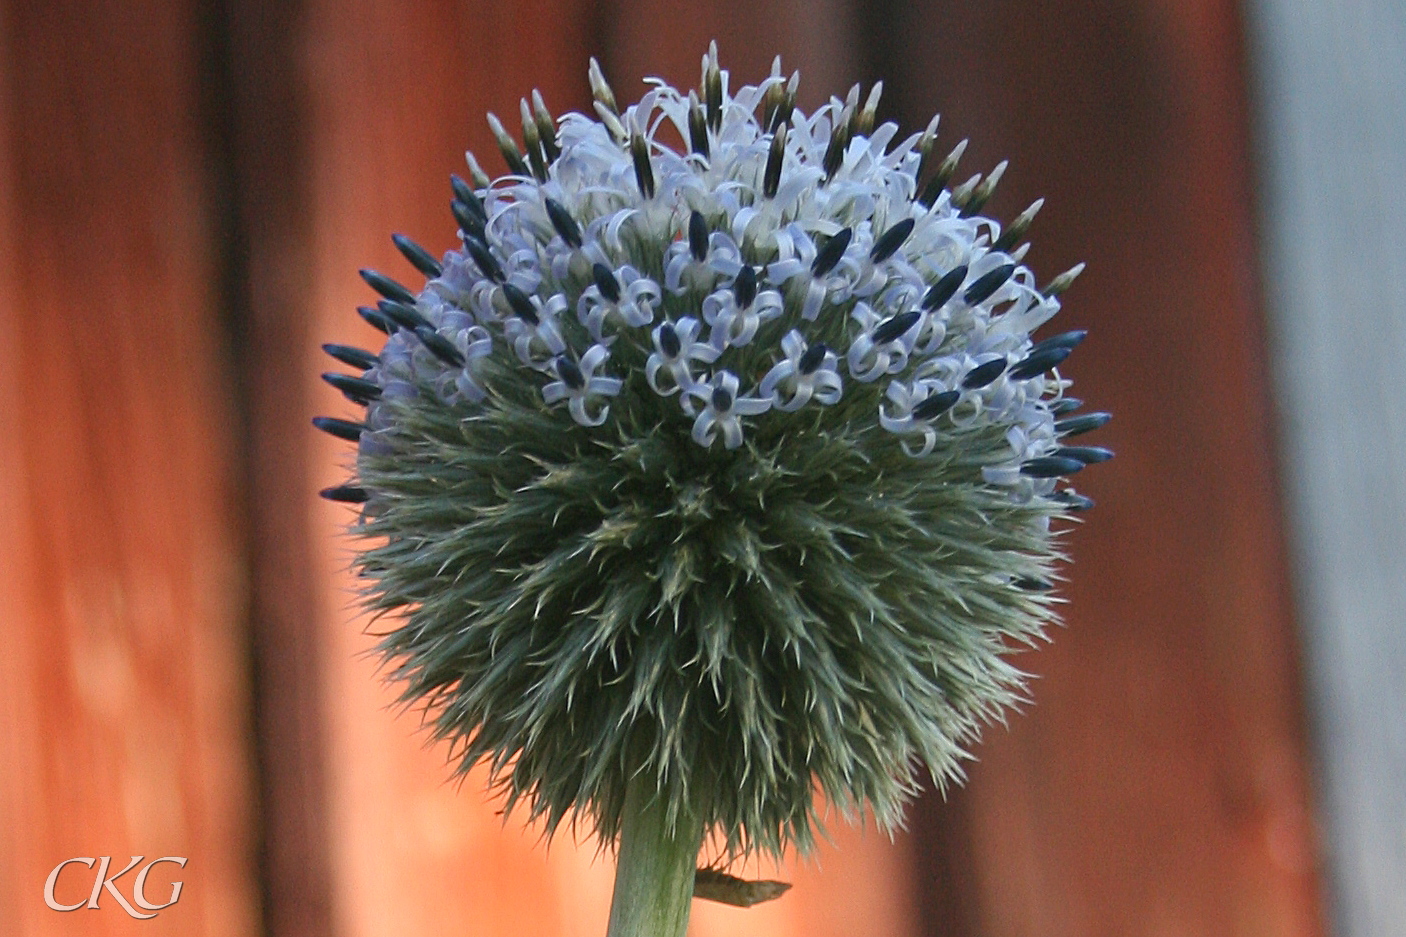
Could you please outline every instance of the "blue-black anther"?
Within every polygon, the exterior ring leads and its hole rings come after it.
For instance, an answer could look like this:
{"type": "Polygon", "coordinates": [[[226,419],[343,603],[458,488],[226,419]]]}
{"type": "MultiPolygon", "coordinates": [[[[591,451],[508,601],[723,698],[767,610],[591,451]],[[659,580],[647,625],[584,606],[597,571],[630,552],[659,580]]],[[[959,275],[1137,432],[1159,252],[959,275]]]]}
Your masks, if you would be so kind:
{"type": "Polygon", "coordinates": [[[358,368],[364,371],[376,367],[379,363],[379,357],[374,353],[355,347],[329,343],[321,346],[326,353],[335,359],[352,367],[358,368]]]}
{"type": "Polygon", "coordinates": [[[593,280],[603,298],[610,303],[618,303],[621,297],[621,291],[619,282],[610,268],[598,262],[592,265],[592,274],[593,280]]]}
{"type": "Polygon", "coordinates": [[[465,239],[474,239],[485,242],[487,235],[484,221],[471,212],[466,204],[458,200],[453,200],[450,205],[451,211],[465,239]]]}
{"type": "Polygon", "coordinates": [[[336,418],[319,416],[313,418],[312,422],[315,427],[334,436],[344,440],[354,442],[359,441],[361,434],[366,428],[364,424],[336,418]]]}
{"type": "Polygon", "coordinates": [[[555,368],[563,383],[571,390],[578,391],[586,387],[586,380],[578,365],[565,356],[558,356],[555,360],[555,368]]]}
{"type": "Polygon", "coordinates": [[[409,263],[425,276],[432,279],[441,275],[442,271],[441,265],[425,248],[403,234],[392,234],[392,241],[409,263]]]}
{"type": "Polygon", "coordinates": [[[922,314],[914,309],[895,315],[882,323],[874,331],[870,339],[874,345],[882,345],[900,338],[916,325],[922,314]]]}
{"type": "Polygon", "coordinates": [[[1094,507],[1095,502],[1090,498],[1067,489],[1063,489],[1054,493],[1051,497],[1055,501],[1065,504],[1069,511],[1083,511],[1094,507]]]}
{"type": "Polygon", "coordinates": [[[1089,446],[1060,446],[1052,454],[1058,456],[1077,459],[1087,465],[1109,461],[1114,455],[1113,451],[1105,447],[1089,446]]]}
{"type": "Polygon", "coordinates": [[[320,496],[330,501],[353,504],[365,503],[370,498],[366,490],[357,486],[341,485],[323,489],[319,492],[320,496]]]}
{"type": "Polygon", "coordinates": [[[1025,475],[1036,478],[1050,478],[1073,474],[1084,468],[1085,463],[1076,459],[1057,456],[1046,456],[1029,460],[1021,466],[1020,472],[1025,475]]]}
{"type": "Polygon", "coordinates": [[[817,343],[808,348],[798,361],[797,370],[803,376],[808,376],[816,372],[822,364],[829,350],[825,343],[817,343]]]}
{"type": "Polygon", "coordinates": [[[357,312],[366,322],[385,334],[392,334],[398,327],[394,321],[374,307],[364,305],[357,307],[357,312]]]}
{"type": "Polygon", "coordinates": [[[725,413],[730,410],[733,404],[733,396],[724,388],[718,387],[713,390],[711,397],[712,406],[715,411],[719,413],[725,413]]]}
{"type": "Polygon", "coordinates": [[[1047,407],[1051,414],[1057,416],[1074,411],[1083,405],[1084,401],[1078,398],[1070,397],[1066,397],[1048,402],[1047,407]]]}
{"type": "Polygon", "coordinates": [[[734,280],[732,288],[737,306],[741,309],[748,309],[756,298],[758,285],[755,268],[748,264],[744,264],[734,280]]]}
{"type": "Polygon", "coordinates": [[[527,294],[511,283],[504,283],[501,288],[508,305],[516,315],[534,326],[539,324],[540,320],[536,308],[527,294]]]}
{"type": "Polygon", "coordinates": [[[660,326],[659,337],[660,349],[664,356],[671,360],[676,359],[682,350],[681,342],[677,333],[671,324],[667,322],[660,326]]]}
{"type": "Polygon", "coordinates": [[[853,229],[846,227],[829,238],[818,250],[811,268],[812,275],[816,277],[823,277],[832,271],[841,260],[853,237],[853,229]]]}
{"type": "Polygon", "coordinates": [[[983,275],[968,286],[964,294],[964,301],[969,305],[976,305],[990,297],[1009,279],[1016,269],[1016,264],[1005,264],[983,275]]]}
{"type": "Polygon", "coordinates": [[[641,193],[646,199],[652,199],[655,193],[655,179],[649,156],[648,143],[643,136],[636,134],[631,141],[631,154],[638,186],[641,193]]]}
{"type": "Polygon", "coordinates": [[[931,420],[952,408],[960,398],[960,392],[953,390],[941,392],[928,397],[914,406],[911,415],[918,420],[931,420]]]}
{"type": "Polygon", "coordinates": [[[690,150],[694,153],[698,154],[707,159],[710,153],[705,114],[701,107],[690,108],[688,119],[690,150]]]}
{"type": "Polygon", "coordinates": [[[465,358],[453,344],[429,326],[421,326],[414,330],[416,335],[429,351],[442,362],[456,368],[464,366],[465,358]]]}
{"type": "Polygon", "coordinates": [[[1064,361],[1072,352],[1072,347],[1052,346],[1032,353],[1024,359],[1011,367],[1010,376],[1014,379],[1026,379],[1042,374],[1064,361]]]}
{"type": "Polygon", "coordinates": [[[450,174],[451,186],[455,200],[463,203],[466,209],[478,219],[480,229],[487,223],[487,213],[485,205],[472,187],[461,177],[456,174],[450,174]]]}
{"type": "Polygon", "coordinates": [[[1012,585],[1022,590],[1039,592],[1042,591],[1048,591],[1053,588],[1053,584],[1045,580],[1031,577],[1020,577],[1012,580],[1012,585]]]}
{"type": "Polygon", "coordinates": [[[688,230],[688,237],[690,252],[694,260],[701,263],[706,259],[709,245],[709,233],[706,221],[701,212],[694,210],[690,216],[688,230]]]}
{"type": "Polygon", "coordinates": [[[938,280],[926,293],[921,303],[921,308],[925,310],[932,310],[940,307],[949,301],[961,287],[968,273],[968,266],[964,264],[957,267],[950,271],[938,280]]]}
{"type": "Polygon", "coordinates": [[[364,405],[380,397],[382,390],[380,386],[371,381],[335,372],[328,372],[321,375],[324,381],[340,391],[350,400],[354,403],[364,405]]]}
{"type": "Polygon", "coordinates": [[[385,298],[407,303],[413,305],[416,300],[415,295],[402,285],[390,278],[374,270],[364,268],[359,271],[361,276],[374,290],[385,298]]]}
{"type": "Polygon", "coordinates": [[[565,206],[548,196],[544,201],[546,211],[553,227],[568,247],[575,249],[581,247],[583,243],[580,227],[565,206]]]}
{"type": "Polygon", "coordinates": [[[402,328],[413,330],[419,327],[430,325],[429,321],[412,306],[404,303],[387,299],[379,301],[377,308],[380,314],[402,328]]]}
{"type": "Polygon", "coordinates": [[[871,250],[871,261],[876,264],[883,262],[895,254],[910,235],[915,225],[915,220],[911,217],[900,221],[889,228],[875,240],[871,250]]]}
{"type": "Polygon", "coordinates": [[[503,270],[486,243],[474,237],[468,236],[464,240],[466,250],[483,275],[490,280],[500,283],[506,279],[503,270]]]}
{"type": "Polygon", "coordinates": [[[1056,433],[1062,436],[1074,436],[1100,428],[1112,419],[1112,415],[1103,411],[1066,418],[1055,422],[1054,427],[1056,433]]]}
{"type": "Polygon", "coordinates": [[[996,380],[1005,371],[1008,361],[1004,358],[996,358],[975,367],[966,375],[962,382],[963,388],[974,389],[984,387],[996,380]]]}
{"type": "Polygon", "coordinates": [[[1042,340],[1032,345],[1031,354],[1035,354],[1048,348],[1060,347],[1072,349],[1078,345],[1088,334],[1087,330],[1071,330],[1042,340]]]}

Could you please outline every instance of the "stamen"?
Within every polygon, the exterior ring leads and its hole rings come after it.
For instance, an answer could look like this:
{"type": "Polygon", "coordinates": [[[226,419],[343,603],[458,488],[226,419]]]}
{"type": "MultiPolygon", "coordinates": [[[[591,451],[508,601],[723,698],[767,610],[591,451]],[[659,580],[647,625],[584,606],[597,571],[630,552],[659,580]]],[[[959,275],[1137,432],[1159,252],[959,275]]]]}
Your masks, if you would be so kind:
{"type": "Polygon", "coordinates": [[[638,186],[645,198],[650,199],[654,197],[655,191],[655,180],[653,171],[650,161],[647,141],[641,134],[635,134],[631,140],[631,153],[638,186]]]}
{"type": "Polygon", "coordinates": [[[547,163],[554,163],[560,155],[560,147],[556,135],[555,120],[546,107],[542,96],[539,90],[534,89],[531,95],[534,117],[543,150],[547,163]]]}
{"type": "Polygon", "coordinates": [[[531,175],[531,171],[524,161],[523,156],[516,143],[507,133],[500,120],[490,111],[486,116],[490,130],[507,165],[512,174],[525,177],[531,175]]]}
{"type": "Polygon", "coordinates": [[[711,399],[712,405],[714,410],[719,413],[725,413],[730,410],[734,402],[731,394],[725,389],[721,387],[717,387],[712,392],[711,399]]]}
{"type": "Polygon", "coordinates": [[[659,338],[659,344],[662,354],[668,359],[672,360],[677,358],[682,350],[681,342],[677,333],[672,324],[666,322],[660,327],[659,338]]]}
{"type": "Polygon", "coordinates": [[[930,420],[940,415],[953,407],[960,398],[960,392],[953,390],[939,393],[928,397],[913,407],[911,416],[920,420],[930,420]]]}
{"type": "Polygon", "coordinates": [[[618,303],[621,297],[621,292],[619,283],[613,272],[603,264],[596,262],[592,268],[592,277],[603,298],[612,303],[618,303]]]}
{"type": "Polygon", "coordinates": [[[357,312],[366,322],[387,335],[392,334],[397,328],[397,324],[374,307],[362,305],[357,307],[357,312]]]}
{"type": "Polygon", "coordinates": [[[763,195],[767,198],[774,198],[778,190],[784,157],[787,134],[786,126],[780,126],[774,134],[770,146],[763,182],[763,195]]]}
{"type": "Polygon", "coordinates": [[[931,178],[923,189],[919,199],[922,204],[930,208],[936,203],[937,199],[954,174],[969,141],[965,139],[958,143],[938,167],[931,178]]]}
{"type": "Polygon", "coordinates": [[[955,294],[965,280],[968,272],[968,265],[962,264],[950,271],[938,280],[929,290],[921,302],[921,308],[925,310],[931,310],[939,308],[949,301],[955,294]]]}
{"type": "Polygon", "coordinates": [[[369,495],[365,489],[349,485],[341,485],[323,489],[319,492],[320,496],[330,501],[354,504],[364,503],[369,499],[369,495]]]}
{"type": "Polygon", "coordinates": [[[580,248],[583,243],[580,228],[565,206],[550,197],[546,197],[543,202],[550,221],[557,233],[570,248],[580,248]]]}
{"type": "Polygon", "coordinates": [[[709,234],[706,221],[701,212],[694,210],[690,216],[688,234],[690,253],[696,262],[702,263],[707,258],[709,234]]]}
{"type": "Polygon", "coordinates": [[[585,377],[578,365],[565,356],[558,356],[555,360],[555,368],[562,381],[570,390],[579,391],[585,387],[586,383],[585,377]]]}
{"type": "Polygon", "coordinates": [[[413,305],[416,301],[415,295],[405,287],[394,280],[374,270],[364,268],[359,271],[364,281],[383,297],[408,303],[413,305]]]}
{"type": "Polygon", "coordinates": [[[353,403],[364,405],[380,397],[382,393],[381,387],[375,383],[364,379],[334,372],[328,372],[321,375],[323,380],[341,392],[353,403]]]}
{"type": "Polygon", "coordinates": [[[369,370],[377,366],[380,362],[379,356],[368,351],[351,346],[329,343],[321,346],[325,353],[337,360],[352,367],[358,368],[364,371],[369,370]]]}
{"type": "Polygon", "coordinates": [[[1004,251],[1008,250],[1013,246],[1027,233],[1044,202],[1043,198],[1037,199],[1005,228],[1000,236],[992,245],[993,250],[1004,251]]]}
{"type": "Polygon", "coordinates": [[[403,234],[392,234],[392,241],[408,262],[426,277],[431,279],[441,276],[442,268],[439,262],[424,248],[403,234]]]}
{"type": "Polygon", "coordinates": [[[812,265],[811,272],[814,277],[823,277],[829,273],[838,265],[851,241],[853,236],[853,228],[846,227],[829,238],[818,250],[812,265]]]}
{"type": "Polygon", "coordinates": [[[1020,469],[1021,474],[1035,478],[1052,478],[1076,473],[1084,468],[1084,463],[1076,459],[1056,456],[1047,456],[1032,459],[1024,463],[1020,469]]]}
{"type": "Polygon", "coordinates": [[[1114,457],[1114,452],[1108,448],[1092,446],[1061,446],[1054,451],[1052,455],[1076,459],[1088,465],[1107,461],[1114,457]]]}
{"type": "Polygon", "coordinates": [[[528,296],[521,290],[512,284],[504,282],[501,287],[504,296],[510,307],[515,314],[532,325],[538,325],[540,320],[535,307],[528,296]]]}
{"type": "Polygon", "coordinates": [[[916,220],[910,217],[902,220],[892,226],[876,239],[871,250],[871,261],[875,264],[881,263],[895,254],[913,231],[916,220]]]}
{"type": "Polygon", "coordinates": [[[804,376],[808,376],[816,372],[823,362],[829,350],[825,343],[818,343],[808,348],[798,361],[797,366],[798,373],[804,376]]]}
{"type": "Polygon", "coordinates": [[[444,363],[456,368],[464,366],[465,361],[463,355],[455,348],[453,344],[438,333],[429,325],[419,327],[414,330],[416,335],[429,351],[444,363]]]}
{"type": "Polygon", "coordinates": [[[1071,330],[1042,340],[1034,345],[1031,350],[1032,354],[1042,351],[1048,348],[1061,347],[1067,347],[1071,350],[1081,343],[1088,334],[1087,330],[1071,330]]]}
{"type": "Polygon", "coordinates": [[[317,429],[344,440],[354,442],[359,441],[361,434],[367,427],[363,424],[336,418],[320,416],[313,418],[312,423],[317,429]]]}
{"type": "Polygon", "coordinates": [[[1005,264],[985,274],[968,286],[964,294],[964,300],[967,305],[976,305],[987,299],[999,289],[1011,276],[1017,267],[1013,264],[1005,264]]]}
{"type": "Polygon", "coordinates": [[[744,264],[735,279],[732,287],[735,300],[738,307],[744,310],[750,307],[757,295],[757,281],[755,269],[750,265],[744,264]]]}
{"type": "Polygon", "coordinates": [[[975,389],[987,386],[997,379],[1006,369],[1008,363],[1006,358],[997,358],[980,365],[972,369],[963,380],[962,387],[970,389],[975,389]]]}
{"type": "Polygon", "coordinates": [[[483,275],[494,282],[502,283],[506,278],[501,267],[486,243],[472,237],[466,237],[464,241],[466,250],[483,275]]]}
{"type": "Polygon", "coordinates": [[[872,333],[871,340],[875,346],[879,346],[898,339],[908,332],[920,319],[922,313],[912,310],[897,314],[882,323],[872,333]]]}
{"type": "Polygon", "coordinates": [[[1067,418],[1056,422],[1054,427],[1056,434],[1067,437],[1079,435],[1100,428],[1111,420],[1111,414],[1104,412],[1096,412],[1067,418]]]}
{"type": "Polygon", "coordinates": [[[412,331],[422,326],[430,325],[429,321],[412,305],[388,299],[378,302],[377,311],[396,325],[412,331]]]}
{"type": "Polygon", "coordinates": [[[618,116],[619,112],[615,97],[603,74],[598,61],[592,56],[589,60],[588,73],[588,80],[594,101],[606,108],[612,114],[618,116]]]}
{"type": "Polygon", "coordinates": [[[689,109],[688,116],[689,140],[691,151],[707,159],[710,155],[710,149],[706,116],[695,91],[689,90],[689,109]]]}
{"type": "Polygon", "coordinates": [[[1048,402],[1047,409],[1051,414],[1056,416],[1068,413],[1076,410],[1083,405],[1084,401],[1078,398],[1070,397],[1064,397],[1048,402]]]}
{"type": "Polygon", "coordinates": [[[1043,296],[1047,298],[1056,298],[1068,289],[1085,269],[1085,263],[1081,262],[1058,276],[1047,285],[1042,292],[1043,296]]]}
{"type": "Polygon", "coordinates": [[[1011,378],[1019,380],[1034,377],[1047,371],[1064,361],[1071,353],[1073,349],[1069,347],[1059,346],[1053,346],[1034,352],[1011,368],[1010,374],[1011,378]]]}

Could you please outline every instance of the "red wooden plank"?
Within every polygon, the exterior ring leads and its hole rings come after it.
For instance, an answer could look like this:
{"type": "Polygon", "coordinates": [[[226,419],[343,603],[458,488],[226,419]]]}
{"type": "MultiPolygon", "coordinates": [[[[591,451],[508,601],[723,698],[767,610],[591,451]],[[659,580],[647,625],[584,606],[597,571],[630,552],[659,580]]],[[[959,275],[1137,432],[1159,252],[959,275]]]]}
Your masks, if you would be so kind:
{"type": "Polygon", "coordinates": [[[931,882],[932,932],[1008,935],[1237,934],[1312,935],[1322,933],[1314,838],[1256,281],[1244,86],[1236,6],[1227,0],[1151,1],[1117,6],[1082,1],[1020,8],[974,2],[915,4],[889,25],[899,109],[910,125],[942,110],[946,141],[972,137],[966,171],[986,170],[1003,157],[1013,163],[992,210],[1011,218],[1038,194],[1049,198],[1033,234],[1032,263],[1047,275],[1086,259],[1090,269],[1067,296],[1064,326],[1093,329],[1071,366],[1078,395],[1117,416],[1102,438],[1119,456],[1086,484],[1100,505],[1071,537],[1074,558],[1067,629],[1020,663],[1037,674],[1030,712],[987,734],[968,789],[929,822],[951,824],[944,863],[969,869],[967,885],[931,882]]]}
{"type": "MultiPolygon", "coordinates": [[[[4,858],[0,904],[7,934],[253,934],[258,920],[252,878],[241,558],[232,508],[230,375],[220,352],[220,306],[215,294],[207,163],[199,120],[195,5],[171,0],[135,8],[122,3],[6,3],[0,11],[0,337],[5,443],[0,449],[0,537],[6,548],[0,602],[4,617],[3,757],[0,761],[4,858]],[[42,892],[49,869],[68,857],[104,855],[123,865],[131,855],[186,857],[180,902],[149,921],[135,921],[106,896],[97,909],[61,914],[46,908],[42,892]]],[[[78,865],[60,883],[86,895],[93,879],[78,865]]],[[[130,895],[132,875],[118,884],[130,895]]]]}

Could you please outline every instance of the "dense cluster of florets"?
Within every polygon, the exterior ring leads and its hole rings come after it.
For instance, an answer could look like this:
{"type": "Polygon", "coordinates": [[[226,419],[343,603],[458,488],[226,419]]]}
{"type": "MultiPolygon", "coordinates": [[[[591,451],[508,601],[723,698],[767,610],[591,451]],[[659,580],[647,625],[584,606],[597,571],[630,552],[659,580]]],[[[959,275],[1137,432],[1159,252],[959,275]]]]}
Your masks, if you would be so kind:
{"type": "Polygon", "coordinates": [[[1040,203],[1006,226],[978,214],[1004,168],[948,189],[962,150],[931,160],[936,126],[900,142],[895,124],[875,125],[878,88],[861,106],[858,89],[806,116],[795,108],[796,79],[779,74],[733,92],[710,50],[699,95],[659,83],[623,112],[592,62],[597,117],[551,117],[538,95],[523,104],[523,148],[490,118],[511,174],[492,182],[470,156],[471,182],[454,178],[452,207],[464,248],[438,260],[400,236],[396,244],[429,281],[418,294],[371,270],[362,274],[385,299],[360,313],[387,336],[380,353],[329,345],[327,351],[361,373],[326,378],[367,411],[364,423],[319,417],[321,428],[359,442],[355,481],[323,494],[362,505],[360,566],[371,608],[395,615],[381,645],[410,701],[421,701],[465,768],[487,758],[511,805],[521,799],[552,828],[574,811],[607,840],[616,834],[627,781],[643,772],[673,810],[699,817],[735,852],[811,842],[815,784],[841,808],[872,809],[882,824],[894,824],[922,766],[942,781],[957,774],[964,745],[1019,692],[1020,674],[1004,658],[1013,642],[1030,643],[1051,619],[1052,519],[1088,505],[1063,479],[1111,453],[1063,440],[1106,421],[1106,414],[1077,415],[1058,368],[1084,334],[1030,335],[1053,316],[1077,269],[1039,290],[1018,246],[1040,203]]]}

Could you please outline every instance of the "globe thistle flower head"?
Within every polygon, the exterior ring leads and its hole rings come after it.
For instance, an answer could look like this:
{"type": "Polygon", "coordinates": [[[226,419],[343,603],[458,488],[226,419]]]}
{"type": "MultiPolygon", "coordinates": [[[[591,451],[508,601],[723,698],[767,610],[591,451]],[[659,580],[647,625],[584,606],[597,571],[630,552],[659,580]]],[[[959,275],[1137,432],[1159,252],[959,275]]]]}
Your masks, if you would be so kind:
{"type": "Polygon", "coordinates": [[[324,494],[360,505],[358,561],[368,605],[390,622],[380,644],[407,701],[421,703],[462,770],[486,760],[510,807],[521,804],[550,831],[572,815],[609,843],[619,831],[627,784],[647,777],[671,816],[697,817],[731,855],[811,845],[820,791],[830,803],[894,826],[925,770],[944,783],[954,777],[980,727],[1021,696],[1021,674],[1007,658],[1054,620],[1055,521],[1090,503],[1067,485],[1068,476],[1112,453],[1064,439],[1102,424],[1106,414],[1077,415],[1060,367],[1084,333],[1034,340],[1079,268],[1038,289],[1020,243],[1040,203],[1005,226],[979,213],[1004,168],[950,188],[962,147],[938,160],[935,127],[901,140],[896,125],[874,123],[879,92],[833,99],[810,115],[795,108],[796,78],[780,74],[735,90],[710,50],[696,92],[654,81],[638,104],[621,109],[593,61],[594,114],[553,118],[536,92],[522,107],[523,145],[489,118],[510,174],[491,181],[470,155],[470,180],[454,179],[452,208],[463,246],[438,260],[399,235],[396,243],[429,282],[417,293],[371,270],[363,276],[385,298],[360,313],[387,336],[379,353],[326,346],[356,373],[326,376],[365,412],[364,422],[319,417],[318,426],[358,443],[354,481],[324,494]]]}

